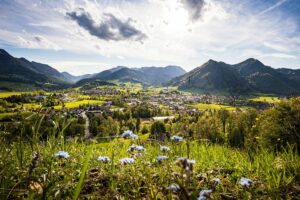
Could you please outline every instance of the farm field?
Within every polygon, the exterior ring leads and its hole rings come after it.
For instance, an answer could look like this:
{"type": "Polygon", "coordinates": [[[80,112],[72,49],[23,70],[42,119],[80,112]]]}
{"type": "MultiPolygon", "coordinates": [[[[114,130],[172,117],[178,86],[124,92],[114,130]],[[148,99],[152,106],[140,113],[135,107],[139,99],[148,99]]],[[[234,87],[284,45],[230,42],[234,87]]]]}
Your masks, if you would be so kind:
{"type": "MultiPolygon", "coordinates": [[[[65,108],[77,108],[84,105],[101,105],[105,102],[101,100],[81,100],[79,101],[69,102],[65,103],[65,108]]],[[[62,109],[62,106],[60,105],[58,106],[54,106],[55,109],[62,109]]]]}
{"type": "Polygon", "coordinates": [[[217,110],[224,109],[229,110],[233,111],[231,110],[236,110],[236,108],[231,106],[224,105],[214,104],[210,104],[198,103],[200,104],[191,105],[191,106],[199,109],[200,110],[205,110],[209,109],[213,110],[217,110]]]}
{"type": "Polygon", "coordinates": [[[276,103],[280,102],[280,99],[278,97],[262,96],[258,96],[260,97],[250,98],[249,100],[261,102],[276,103]]]}

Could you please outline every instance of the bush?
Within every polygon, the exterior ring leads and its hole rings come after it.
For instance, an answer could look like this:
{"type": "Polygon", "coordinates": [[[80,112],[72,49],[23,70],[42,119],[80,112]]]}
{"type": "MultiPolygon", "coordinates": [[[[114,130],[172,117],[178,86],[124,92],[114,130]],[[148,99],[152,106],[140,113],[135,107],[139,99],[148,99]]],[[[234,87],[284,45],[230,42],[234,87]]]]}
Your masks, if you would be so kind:
{"type": "Polygon", "coordinates": [[[262,116],[259,123],[259,130],[261,134],[262,144],[268,148],[272,148],[276,150],[282,150],[282,148],[287,148],[288,144],[297,146],[296,147],[299,153],[300,141],[300,98],[295,98],[288,101],[284,101],[278,104],[271,109],[265,112],[262,116]]]}

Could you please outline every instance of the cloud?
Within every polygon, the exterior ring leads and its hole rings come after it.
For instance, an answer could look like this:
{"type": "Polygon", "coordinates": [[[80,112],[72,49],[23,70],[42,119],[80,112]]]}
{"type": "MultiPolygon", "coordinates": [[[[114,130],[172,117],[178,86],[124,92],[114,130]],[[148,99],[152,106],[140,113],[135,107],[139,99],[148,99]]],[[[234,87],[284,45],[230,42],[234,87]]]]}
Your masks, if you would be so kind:
{"type": "Polygon", "coordinates": [[[148,37],[142,32],[130,24],[132,20],[130,18],[126,21],[122,21],[114,16],[113,14],[109,13],[104,13],[103,16],[104,20],[98,25],[97,25],[88,12],[84,11],[84,9],[81,9],[80,12],[68,12],[67,15],[73,20],[77,22],[79,26],[80,26],[86,30],[92,35],[97,37],[100,39],[108,41],[111,40],[117,41],[124,40],[130,40],[141,41],[148,37]]]}
{"type": "Polygon", "coordinates": [[[282,0],[278,2],[272,6],[271,6],[268,8],[262,11],[258,14],[258,16],[263,15],[275,9],[280,6],[284,3],[288,1],[289,0],[282,0]]]}
{"type": "Polygon", "coordinates": [[[181,1],[185,6],[188,10],[191,18],[194,22],[195,21],[201,18],[202,16],[202,12],[203,14],[204,7],[206,4],[205,0],[181,0],[181,1]]]}

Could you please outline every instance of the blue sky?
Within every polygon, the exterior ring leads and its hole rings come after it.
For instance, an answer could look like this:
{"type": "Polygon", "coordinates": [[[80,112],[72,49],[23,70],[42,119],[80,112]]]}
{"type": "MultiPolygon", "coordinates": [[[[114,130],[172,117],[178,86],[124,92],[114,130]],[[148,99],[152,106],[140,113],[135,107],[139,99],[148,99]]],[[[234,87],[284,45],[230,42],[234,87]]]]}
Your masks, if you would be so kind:
{"type": "Polygon", "coordinates": [[[189,71],[210,59],[227,62],[231,64],[240,62],[251,57],[261,60],[264,64],[276,67],[300,68],[300,0],[142,0],[63,0],[59,1],[39,0],[0,0],[0,46],[16,57],[22,57],[51,65],[60,71],[67,71],[75,75],[98,72],[119,65],[134,67],[178,65],[189,71]]]}

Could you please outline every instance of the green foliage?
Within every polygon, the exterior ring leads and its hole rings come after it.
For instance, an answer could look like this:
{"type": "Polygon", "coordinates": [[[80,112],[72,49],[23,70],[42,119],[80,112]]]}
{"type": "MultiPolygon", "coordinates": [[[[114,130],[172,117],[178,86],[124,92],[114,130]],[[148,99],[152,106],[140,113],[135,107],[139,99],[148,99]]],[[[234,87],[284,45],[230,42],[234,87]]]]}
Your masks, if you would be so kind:
{"type": "Polygon", "coordinates": [[[281,102],[276,105],[271,109],[267,111],[260,117],[259,128],[259,132],[262,138],[262,142],[267,148],[271,148],[279,150],[293,144],[297,146],[298,152],[300,145],[300,98],[294,98],[289,101],[285,101],[281,102]]]}
{"type": "Polygon", "coordinates": [[[166,128],[164,122],[160,121],[156,121],[151,125],[150,134],[151,132],[151,137],[157,139],[164,139],[165,134],[166,132],[166,128]]]}

